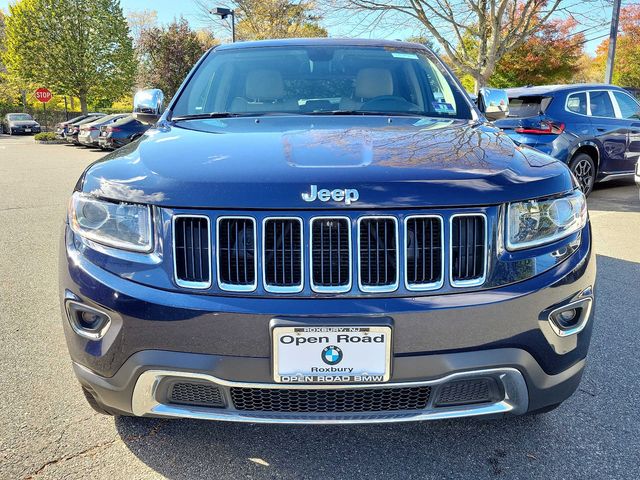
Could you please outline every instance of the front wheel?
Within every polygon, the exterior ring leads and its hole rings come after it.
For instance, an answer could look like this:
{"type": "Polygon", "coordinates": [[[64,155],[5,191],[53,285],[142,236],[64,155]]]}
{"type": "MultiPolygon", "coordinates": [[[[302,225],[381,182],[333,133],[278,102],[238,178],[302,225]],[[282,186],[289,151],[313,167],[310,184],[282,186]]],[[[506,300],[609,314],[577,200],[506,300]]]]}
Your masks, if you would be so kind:
{"type": "Polygon", "coordinates": [[[580,153],[573,158],[570,163],[569,166],[578,181],[579,185],[585,196],[588,196],[591,192],[595,183],[596,173],[596,168],[593,160],[587,153],[580,153]]]}

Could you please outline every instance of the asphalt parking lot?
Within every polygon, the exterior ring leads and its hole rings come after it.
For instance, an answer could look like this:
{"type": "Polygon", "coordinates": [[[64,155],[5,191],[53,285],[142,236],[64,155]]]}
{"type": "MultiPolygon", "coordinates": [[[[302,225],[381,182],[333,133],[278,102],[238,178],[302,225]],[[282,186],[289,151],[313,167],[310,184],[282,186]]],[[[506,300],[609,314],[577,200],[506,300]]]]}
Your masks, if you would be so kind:
{"type": "Polygon", "coordinates": [[[0,479],[29,478],[165,478],[176,479],[219,478],[474,478],[617,478],[640,479],[640,227],[640,198],[634,181],[618,181],[599,186],[589,199],[598,267],[596,324],[587,369],[579,391],[558,409],[546,415],[498,420],[462,420],[393,425],[339,426],[261,426],[175,420],[112,418],[95,414],[86,403],[73,375],[60,323],[57,287],[58,238],[68,196],[83,169],[103,154],[66,145],[36,145],[31,137],[0,137],[0,479]]]}

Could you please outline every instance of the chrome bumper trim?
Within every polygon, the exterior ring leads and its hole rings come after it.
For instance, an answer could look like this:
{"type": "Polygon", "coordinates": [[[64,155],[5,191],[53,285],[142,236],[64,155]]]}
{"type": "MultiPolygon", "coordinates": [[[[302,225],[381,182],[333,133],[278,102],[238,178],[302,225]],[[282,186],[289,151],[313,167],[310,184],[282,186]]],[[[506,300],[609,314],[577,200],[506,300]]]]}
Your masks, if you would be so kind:
{"type": "Polygon", "coordinates": [[[514,368],[496,368],[453,373],[439,379],[429,381],[373,384],[341,385],[300,385],[234,382],[217,378],[208,374],[163,370],[149,370],[141,374],[136,383],[132,399],[132,409],[135,416],[154,416],[238,422],[288,424],[344,424],[405,422],[468,417],[505,413],[522,414],[528,410],[528,392],[525,380],[520,371],[514,368]],[[262,388],[277,389],[328,389],[393,388],[427,386],[437,386],[448,382],[481,377],[492,377],[501,382],[505,393],[504,400],[489,404],[448,407],[434,407],[430,406],[423,410],[358,413],[294,413],[239,411],[232,408],[222,409],[163,404],[157,400],[157,390],[162,380],[168,377],[176,377],[211,382],[222,387],[262,388]]]}

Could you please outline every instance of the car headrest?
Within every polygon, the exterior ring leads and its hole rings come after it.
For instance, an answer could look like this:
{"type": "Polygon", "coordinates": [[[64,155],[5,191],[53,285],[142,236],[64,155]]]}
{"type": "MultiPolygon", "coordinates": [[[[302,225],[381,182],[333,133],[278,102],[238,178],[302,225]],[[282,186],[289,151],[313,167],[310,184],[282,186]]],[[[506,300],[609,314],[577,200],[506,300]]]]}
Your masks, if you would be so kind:
{"type": "Polygon", "coordinates": [[[246,79],[245,90],[246,99],[259,100],[266,99],[271,100],[280,99],[285,96],[283,80],[280,72],[273,70],[262,69],[260,70],[254,70],[249,72],[246,79]]]}
{"type": "Polygon", "coordinates": [[[359,71],[356,78],[355,95],[356,98],[364,98],[369,99],[381,96],[393,95],[393,82],[391,73],[389,70],[380,68],[364,68],[359,71]]]}

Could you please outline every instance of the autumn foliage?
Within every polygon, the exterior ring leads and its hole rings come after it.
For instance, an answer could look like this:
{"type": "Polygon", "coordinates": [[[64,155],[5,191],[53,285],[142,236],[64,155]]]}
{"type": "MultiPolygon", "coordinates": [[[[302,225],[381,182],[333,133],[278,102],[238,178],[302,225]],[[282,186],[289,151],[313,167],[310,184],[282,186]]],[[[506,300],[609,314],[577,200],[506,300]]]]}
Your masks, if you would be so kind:
{"type": "Polygon", "coordinates": [[[492,86],[504,88],[514,86],[562,83],[570,82],[574,75],[578,72],[580,59],[583,53],[584,33],[571,34],[578,24],[572,17],[565,19],[560,19],[548,21],[532,36],[523,44],[502,58],[490,80],[492,86]]]}
{"type": "MultiPolygon", "coordinates": [[[[622,8],[620,18],[619,33],[617,41],[614,71],[613,82],[616,84],[629,87],[640,87],[640,4],[634,4],[622,8]]],[[[601,82],[604,77],[605,68],[608,51],[609,41],[607,39],[598,46],[596,52],[596,57],[592,67],[598,72],[601,82]]]]}

